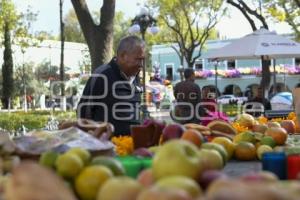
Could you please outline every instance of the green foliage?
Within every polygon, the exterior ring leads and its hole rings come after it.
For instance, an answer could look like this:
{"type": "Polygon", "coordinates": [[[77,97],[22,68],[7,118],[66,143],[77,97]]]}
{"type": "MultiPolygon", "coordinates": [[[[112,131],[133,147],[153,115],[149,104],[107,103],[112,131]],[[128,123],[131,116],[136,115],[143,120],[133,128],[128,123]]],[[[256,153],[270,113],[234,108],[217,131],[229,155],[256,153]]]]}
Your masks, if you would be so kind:
{"type": "MultiPolygon", "coordinates": [[[[26,88],[26,94],[29,95],[36,95],[44,93],[48,93],[47,92],[48,89],[44,86],[44,81],[40,79],[37,79],[33,69],[35,64],[31,63],[24,63],[24,65],[23,66],[19,66],[16,68],[15,75],[15,95],[20,96],[24,95],[24,85],[26,88]]],[[[38,71],[39,70],[35,71],[38,72],[38,71]]]]}
{"type": "Polygon", "coordinates": [[[296,41],[300,41],[300,19],[299,21],[300,13],[300,8],[296,3],[296,1],[290,0],[265,0],[264,3],[264,7],[268,9],[266,11],[272,19],[276,22],[287,22],[291,27],[294,32],[296,41]]]}
{"type": "Polygon", "coordinates": [[[9,31],[14,29],[17,25],[18,20],[21,18],[21,15],[17,14],[16,9],[14,5],[11,0],[1,0],[0,5],[0,32],[4,32],[4,28],[6,25],[9,31]],[[7,23],[7,25],[4,24],[7,23]]]}
{"type": "Polygon", "coordinates": [[[0,118],[0,127],[6,130],[13,132],[17,131],[21,129],[23,125],[30,130],[44,128],[48,121],[52,113],[53,116],[59,121],[71,120],[75,120],[76,116],[75,112],[53,112],[53,113],[49,111],[32,111],[27,113],[23,112],[3,113],[1,113],[0,118]]]}
{"type": "Polygon", "coordinates": [[[131,23],[129,19],[125,20],[124,13],[119,11],[115,13],[114,26],[114,41],[113,46],[114,52],[116,52],[118,44],[119,44],[120,40],[124,37],[128,35],[128,28],[129,28],[131,23]]]}
{"type": "Polygon", "coordinates": [[[185,59],[189,67],[192,67],[196,59],[201,56],[201,51],[207,39],[215,37],[217,35],[214,28],[220,17],[225,13],[225,9],[223,9],[223,1],[221,0],[197,1],[199,0],[149,0],[149,5],[152,10],[159,12],[158,20],[158,24],[163,31],[156,37],[165,42],[173,44],[175,43],[179,48],[177,52],[181,59],[185,59]]]}
{"type": "Polygon", "coordinates": [[[58,75],[59,67],[57,66],[53,66],[49,61],[45,60],[43,62],[38,65],[35,71],[35,76],[39,79],[41,79],[45,81],[51,80],[55,80],[59,78],[58,75]]]}
{"type": "Polygon", "coordinates": [[[79,24],[77,18],[76,14],[74,10],[75,9],[70,9],[67,14],[64,18],[65,28],[64,26],[65,36],[65,41],[68,41],[81,43],[85,43],[85,40],[79,24]]]}

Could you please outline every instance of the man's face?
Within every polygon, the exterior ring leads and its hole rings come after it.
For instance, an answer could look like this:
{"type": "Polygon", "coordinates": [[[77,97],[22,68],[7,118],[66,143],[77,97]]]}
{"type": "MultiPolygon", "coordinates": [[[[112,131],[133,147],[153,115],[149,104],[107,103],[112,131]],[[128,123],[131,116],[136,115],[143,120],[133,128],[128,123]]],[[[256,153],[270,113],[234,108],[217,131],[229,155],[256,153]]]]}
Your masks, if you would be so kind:
{"type": "Polygon", "coordinates": [[[120,62],[119,64],[121,65],[121,70],[128,76],[134,76],[143,68],[145,57],[145,49],[141,47],[136,47],[136,49],[129,52],[125,52],[120,55],[120,58],[118,58],[120,62]]]}

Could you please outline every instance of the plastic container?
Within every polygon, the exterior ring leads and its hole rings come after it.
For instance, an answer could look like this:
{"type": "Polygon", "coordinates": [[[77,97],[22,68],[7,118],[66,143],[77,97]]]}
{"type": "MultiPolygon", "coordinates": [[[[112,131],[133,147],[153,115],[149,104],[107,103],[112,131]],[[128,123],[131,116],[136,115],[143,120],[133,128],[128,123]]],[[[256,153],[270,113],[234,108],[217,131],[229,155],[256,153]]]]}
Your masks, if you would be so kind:
{"type": "Polygon", "coordinates": [[[277,175],[279,179],[284,180],[287,178],[287,167],[286,157],[285,153],[281,152],[266,152],[268,153],[264,153],[262,157],[262,164],[263,170],[269,171],[272,172],[277,175]]]}
{"type": "Polygon", "coordinates": [[[142,163],[143,169],[146,169],[151,168],[152,164],[152,158],[146,157],[144,158],[142,158],[142,163]]]}
{"type": "Polygon", "coordinates": [[[147,157],[131,156],[119,156],[115,158],[118,159],[122,164],[125,169],[126,175],[132,177],[132,178],[136,178],[140,172],[141,171],[144,169],[150,168],[152,165],[152,158],[147,157]]]}
{"type": "Polygon", "coordinates": [[[300,171],[300,155],[289,155],[287,158],[287,175],[288,179],[297,179],[298,175],[300,171]]]}
{"type": "Polygon", "coordinates": [[[121,157],[117,157],[117,158],[122,164],[125,169],[126,175],[132,177],[132,178],[136,178],[139,173],[143,168],[142,162],[140,160],[133,156],[119,156],[121,157]]]}

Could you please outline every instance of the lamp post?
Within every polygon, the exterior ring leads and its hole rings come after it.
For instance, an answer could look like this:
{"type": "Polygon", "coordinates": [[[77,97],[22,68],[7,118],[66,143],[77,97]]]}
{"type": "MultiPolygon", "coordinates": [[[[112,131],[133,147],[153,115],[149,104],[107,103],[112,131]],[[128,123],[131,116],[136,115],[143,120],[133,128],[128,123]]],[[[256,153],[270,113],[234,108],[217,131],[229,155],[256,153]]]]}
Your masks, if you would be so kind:
{"type": "MultiPolygon", "coordinates": [[[[147,30],[152,34],[156,34],[159,30],[160,29],[156,26],[156,22],[157,22],[149,12],[147,8],[141,8],[140,13],[132,20],[132,24],[128,31],[130,32],[128,33],[140,33],[144,42],[145,40],[145,35],[147,30]]],[[[147,110],[146,97],[146,67],[145,62],[144,60],[142,72],[143,81],[142,83],[143,89],[142,108],[141,106],[142,112],[142,118],[144,119],[148,117],[149,117],[149,111],[147,110]]]]}

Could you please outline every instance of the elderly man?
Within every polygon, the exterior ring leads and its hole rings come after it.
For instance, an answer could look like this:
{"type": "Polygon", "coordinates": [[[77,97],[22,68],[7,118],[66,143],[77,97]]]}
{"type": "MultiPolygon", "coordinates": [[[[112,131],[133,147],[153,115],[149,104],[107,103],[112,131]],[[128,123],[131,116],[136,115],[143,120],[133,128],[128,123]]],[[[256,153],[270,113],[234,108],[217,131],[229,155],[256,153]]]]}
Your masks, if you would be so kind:
{"type": "Polygon", "coordinates": [[[136,36],[128,36],[121,40],[117,50],[117,56],[108,63],[97,68],[96,69],[88,81],[84,89],[83,94],[77,108],[77,113],[79,118],[91,119],[95,121],[103,121],[112,123],[115,128],[114,135],[126,135],[130,134],[130,126],[135,125],[140,123],[139,109],[141,100],[141,94],[142,90],[139,84],[139,79],[138,75],[143,66],[145,55],[145,42],[136,36]]]}

